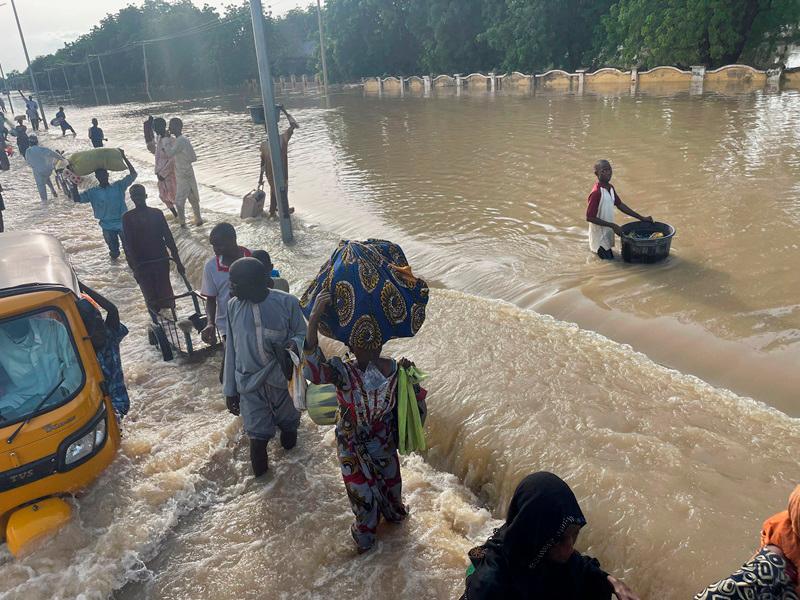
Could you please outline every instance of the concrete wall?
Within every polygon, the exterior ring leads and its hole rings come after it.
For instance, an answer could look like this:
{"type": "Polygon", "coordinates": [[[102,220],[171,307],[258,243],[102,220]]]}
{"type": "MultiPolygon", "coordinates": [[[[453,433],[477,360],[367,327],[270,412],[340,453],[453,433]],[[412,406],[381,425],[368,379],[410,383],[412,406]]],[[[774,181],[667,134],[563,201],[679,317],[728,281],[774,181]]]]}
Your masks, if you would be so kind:
{"type": "Polygon", "coordinates": [[[535,87],[542,90],[567,91],[571,89],[572,81],[572,77],[568,72],[561,70],[552,70],[543,74],[535,76],[536,80],[535,87]]]}
{"type": "Polygon", "coordinates": [[[783,77],[782,86],[787,89],[800,90],[800,68],[795,70],[787,71],[783,73],[783,77]]]}
{"type": "Polygon", "coordinates": [[[688,88],[692,81],[692,71],[683,71],[677,68],[669,66],[662,66],[646,71],[638,73],[638,79],[639,85],[656,84],[685,84],[688,88]]]}
{"type": "Polygon", "coordinates": [[[407,79],[407,85],[409,90],[413,92],[420,92],[424,91],[424,80],[420,77],[414,76],[407,79]]]}
{"type": "Polygon", "coordinates": [[[714,84],[759,87],[766,85],[767,81],[767,73],[744,65],[728,65],[712,71],[706,71],[703,83],[705,85],[714,84]]]}
{"type": "Polygon", "coordinates": [[[448,87],[450,93],[460,94],[464,88],[476,92],[503,90],[512,93],[574,93],[581,94],[587,91],[629,88],[631,93],[657,91],[660,86],[673,91],[685,90],[694,93],[700,93],[705,89],[735,90],[764,88],[777,89],[783,86],[793,89],[800,89],[800,69],[783,72],[779,70],[761,71],[745,65],[729,65],[713,70],[707,70],[702,66],[693,66],[689,71],[670,66],[660,66],[647,71],[624,71],[614,68],[603,68],[591,73],[582,71],[571,73],[561,70],[553,70],[540,74],[528,74],[517,72],[502,74],[485,74],[479,73],[402,78],[394,77],[363,79],[362,84],[365,93],[374,94],[390,93],[403,95],[406,91],[429,94],[435,87],[443,94],[448,87]]]}
{"type": "Polygon", "coordinates": [[[585,85],[588,89],[614,87],[614,86],[625,87],[631,85],[631,71],[624,72],[618,69],[612,68],[603,68],[591,73],[585,73],[585,85]]]}

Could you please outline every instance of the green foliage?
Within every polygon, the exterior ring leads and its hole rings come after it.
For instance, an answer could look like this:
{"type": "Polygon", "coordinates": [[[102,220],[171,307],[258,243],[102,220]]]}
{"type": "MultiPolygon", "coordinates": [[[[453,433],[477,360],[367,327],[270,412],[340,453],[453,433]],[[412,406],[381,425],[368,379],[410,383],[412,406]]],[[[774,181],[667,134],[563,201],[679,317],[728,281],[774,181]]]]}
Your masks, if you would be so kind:
{"type": "MultiPolygon", "coordinates": [[[[105,17],[90,31],[51,55],[39,57],[32,63],[40,83],[47,80],[44,71],[66,63],[70,86],[88,86],[90,79],[85,57],[100,54],[107,85],[114,87],[141,87],[144,82],[143,50],[139,41],[179,35],[179,37],[147,44],[148,73],[151,87],[163,86],[181,89],[195,89],[238,84],[258,76],[249,3],[228,6],[223,16],[210,6],[197,7],[190,1],[145,0],[142,6],[131,5],[105,17]]],[[[313,73],[318,62],[318,45],[316,8],[294,10],[279,19],[264,16],[274,76],[313,73]]],[[[63,72],[59,69],[51,73],[54,88],[64,88],[63,72]]],[[[101,75],[95,60],[92,71],[97,83],[101,75]]]]}
{"type": "MultiPolygon", "coordinates": [[[[573,69],[598,66],[641,67],[704,64],[711,68],[740,60],[767,67],[777,46],[800,38],[800,0],[326,0],[324,16],[332,81],[352,81],[366,76],[485,71],[496,69],[540,72],[552,68],[573,69]]],[[[147,44],[150,85],[187,89],[237,84],[258,77],[248,1],[226,7],[224,16],[208,5],[200,8],[190,0],[145,0],[142,6],[131,5],[105,18],[92,30],[53,54],[37,58],[33,66],[41,78],[44,70],[64,64],[83,63],[68,69],[71,85],[89,85],[86,55],[100,54],[109,86],[140,87],[144,80],[141,40],[185,34],[178,38],[147,44]]],[[[274,75],[312,73],[320,66],[316,6],[294,10],[279,18],[264,16],[274,75]]],[[[63,74],[53,71],[54,88],[63,86],[63,74]]],[[[96,64],[92,73],[99,78],[96,64]]]]}
{"type": "Polygon", "coordinates": [[[714,67],[738,61],[746,47],[758,47],[767,48],[761,55],[769,55],[774,48],[782,29],[800,24],[800,1],[791,0],[618,0],[610,9],[596,38],[595,48],[601,61],[650,67],[662,64],[672,64],[685,67],[695,64],[703,64],[714,67]]]}

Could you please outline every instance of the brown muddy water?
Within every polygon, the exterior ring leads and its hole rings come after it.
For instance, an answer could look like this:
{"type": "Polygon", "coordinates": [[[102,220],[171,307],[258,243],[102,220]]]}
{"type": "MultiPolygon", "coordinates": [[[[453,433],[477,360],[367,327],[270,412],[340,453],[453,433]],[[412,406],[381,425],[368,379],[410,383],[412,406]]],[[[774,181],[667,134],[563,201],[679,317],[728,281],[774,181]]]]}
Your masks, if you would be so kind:
{"type": "Polygon", "coordinates": [[[800,479],[800,401],[800,274],[800,200],[800,94],[780,94],[508,97],[483,95],[423,98],[336,96],[328,109],[315,99],[287,98],[285,103],[302,124],[290,146],[290,196],[296,208],[296,245],[282,248],[277,222],[240,221],[237,200],[257,183],[260,130],[248,121],[240,98],[66,109],[79,139],[44,134],[42,144],[70,151],[89,146],[82,134],[96,115],[113,145],[124,146],[157,204],[152,161],[141,140],[141,121],[147,113],[182,116],[200,159],[197,169],[208,225],[175,233],[192,281],[198,286],[210,227],[223,219],[235,223],[245,246],[267,248],[297,293],[342,237],[384,237],[402,244],[417,272],[435,282],[427,322],[418,338],[390,343],[386,352],[412,357],[429,375],[428,453],[403,460],[405,498],[412,516],[403,526],[383,529],[376,551],[356,558],[347,531],[351,516],[337,467],[332,432],[303,418],[298,449],[290,453],[274,448],[269,475],[253,480],[239,420],[227,414],[216,379],[219,356],[202,363],[163,363],[146,342],[144,301],[124,263],[110,264],[91,209],[59,200],[40,207],[29,170],[17,156],[3,178],[8,229],[40,229],[57,235],[71,253],[81,277],[117,302],[131,331],[122,348],[133,408],[125,423],[123,448],[114,466],[75,504],[77,519],[47,544],[19,561],[0,548],[0,597],[29,600],[51,598],[455,598],[462,592],[467,550],[497,528],[518,479],[535,470],[553,470],[571,483],[590,521],[578,544],[647,598],[682,600],[752,556],[762,520],[784,507],[789,491],[800,479]],[[588,253],[584,201],[593,184],[592,163],[600,157],[612,160],[618,192],[630,206],[678,228],[670,260],[652,267],[602,262],[588,253]]]}

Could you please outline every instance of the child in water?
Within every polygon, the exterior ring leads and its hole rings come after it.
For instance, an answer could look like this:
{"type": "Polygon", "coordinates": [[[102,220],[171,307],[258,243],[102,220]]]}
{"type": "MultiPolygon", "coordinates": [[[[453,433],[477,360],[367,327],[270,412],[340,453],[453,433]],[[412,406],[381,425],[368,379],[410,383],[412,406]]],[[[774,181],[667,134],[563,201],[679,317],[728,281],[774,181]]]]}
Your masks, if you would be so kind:
{"type": "Polygon", "coordinates": [[[622,228],[614,223],[614,206],[622,212],[639,220],[652,223],[653,219],[649,216],[644,217],[624,204],[614,188],[610,183],[612,176],[612,168],[608,160],[600,160],[595,163],[594,171],[597,178],[597,182],[589,196],[586,219],[589,223],[589,243],[591,251],[596,253],[602,259],[613,259],[614,234],[622,236],[622,228]]]}

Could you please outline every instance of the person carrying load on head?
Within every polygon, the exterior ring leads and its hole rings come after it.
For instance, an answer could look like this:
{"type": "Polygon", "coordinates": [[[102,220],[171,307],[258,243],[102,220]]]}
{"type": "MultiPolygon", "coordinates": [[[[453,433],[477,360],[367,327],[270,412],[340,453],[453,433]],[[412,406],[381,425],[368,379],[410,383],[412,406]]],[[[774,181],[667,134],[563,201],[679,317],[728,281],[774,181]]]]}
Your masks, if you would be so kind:
{"type": "Polygon", "coordinates": [[[38,145],[38,136],[32,135],[27,139],[29,139],[30,146],[25,153],[25,160],[31,168],[42,204],[47,203],[47,187],[49,187],[54,197],[58,197],[51,177],[55,164],[65,158],[62,155],[50,149],[38,145]]]}
{"type": "MultiPolygon", "coordinates": [[[[277,195],[278,191],[274,179],[274,175],[272,167],[270,146],[268,139],[260,145],[261,165],[261,169],[259,179],[259,187],[263,186],[265,175],[270,188],[270,200],[269,217],[275,217],[277,213],[277,195]]],[[[283,106],[278,106],[279,110],[283,112],[287,118],[289,123],[288,127],[280,136],[280,147],[287,187],[288,189],[288,144],[295,130],[299,128],[297,121],[287,112],[283,106]]],[[[289,212],[293,212],[293,207],[289,212]]]]}
{"type": "Polygon", "coordinates": [[[120,254],[120,241],[124,242],[124,235],[122,229],[122,217],[128,209],[125,200],[125,194],[127,189],[135,180],[137,176],[136,170],[125,155],[123,149],[118,149],[129,172],[126,176],[112,184],[109,181],[109,172],[104,168],[97,169],[94,173],[99,185],[83,192],[73,198],[76,203],[91,203],[94,215],[98,220],[112,260],[116,260],[120,254]]]}
{"type": "Polygon", "coordinates": [[[105,380],[107,391],[118,419],[121,420],[129,412],[130,402],[124,379],[120,350],[120,342],[129,332],[126,326],[120,322],[119,312],[115,304],[81,282],[79,287],[84,297],[77,302],[79,311],[94,349],[105,380]],[[102,319],[101,308],[106,311],[106,320],[102,319]]]}
{"type": "Polygon", "coordinates": [[[67,130],[71,131],[73,135],[77,135],[73,127],[67,122],[65,114],[65,110],[63,106],[60,106],[58,111],[55,116],[56,119],[61,128],[62,132],[62,137],[65,136],[67,130]]]}
{"type": "Polygon", "coordinates": [[[177,191],[177,186],[175,166],[175,159],[168,156],[165,149],[176,143],[167,130],[167,125],[165,120],[161,117],[153,119],[153,130],[156,136],[155,159],[155,173],[158,180],[159,197],[175,218],[179,216],[175,206],[175,199],[177,191]]]}
{"type": "Polygon", "coordinates": [[[622,236],[622,228],[614,223],[614,211],[615,207],[622,212],[639,220],[652,223],[653,219],[649,216],[642,216],[622,202],[614,187],[610,183],[613,173],[611,165],[608,160],[600,160],[595,163],[594,170],[597,181],[588,198],[588,204],[586,214],[586,219],[589,223],[589,242],[590,250],[598,255],[602,259],[614,259],[613,248],[615,244],[614,234],[622,236]]]}
{"type": "Polygon", "coordinates": [[[192,163],[197,162],[197,156],[190,141],[182,134],[183,126],[182,120],[178,118],[172,118],[169,122],[169,132],[175,136],[174,143],[163,146],[163,151],[166,157],[174,159],[176,182],[175,202],[181,227],[186,227],[185,210],[185,204],[188,199],[194,214],[194,225],[198,226],[203,224],[200,210],[199,191],[192,163]]]}
{"type": "Polygon", "coordinates": [[[375,544],[377,527],[381,518],[397,524],[406,518],[407,510],[402,501],[402,481],[398,451],[424,450],[424,437],[418,446],[404,448],[406,429],[402,424],[409,392],[414,405],[412,418],[420,430],[424,421],[424,391],[408,377],[417,370],[412,362],[404,358],[398,361],[382,355],[384,342],[396,337],[409,337],[416,334],[424,320],[429,289],[424,281],[414,277],[399,247],[388,242],[370,240],[366,242],[343,242],[302,297],[301,304],[309,318],[304,354],[306,378],[314,385],[331,384],[335,385],[338,407],[335,424],[338,459],[343,480],[355,519],[349,530],[359,553],[368,551],[375,544]],[[345,362],[337,357],[326,358],[319,346],[319,331],[346,343],[356,358],[345,362]]]}
{"type": "Polygon", "coordinates": [[[235,261],[230,268],[230,294],[223,380],[223,391],[229,411],[235,415],[241,414],[245,431],[249,439],[251,463],[254,475],[258,477],[268,470],[267,444],[279,429],[282,448],[289,450],[296,445],[300,415],[289,393],[288,382],[291,372],[287,350],[299,356],[306,334],[306,323],[297,300],[294,296],[268,287],[266,270],[261,262],[250,256],[235,261]]]}
{"type": "Polygon", "coordinates": [[[148,308],[155,312],[167,308],[175,308],[174,294],[170,278],[169,256],[176,264],[176,268],[181,275],[185,274],[185,268],[181,261],[173,236],[162,211],[146,205],[147,194],[143,185],[135,184],[130,189],[130,197],[135,207],[123,215],[122,220],[123,242],[125,257],[141,290],[148,308]]]}
{"type": "Polygon", "coordinates": [[[40,121],[38,104],[31,95],[27,97],[18,89],[18,92],[24,101],[26,106],[26,114],[31,123],[32,127],[35,132],[39,132],[39,125],[40,121]]]}

